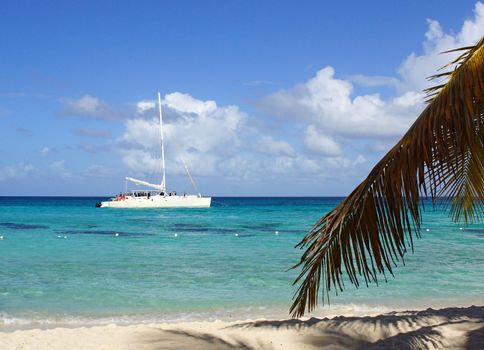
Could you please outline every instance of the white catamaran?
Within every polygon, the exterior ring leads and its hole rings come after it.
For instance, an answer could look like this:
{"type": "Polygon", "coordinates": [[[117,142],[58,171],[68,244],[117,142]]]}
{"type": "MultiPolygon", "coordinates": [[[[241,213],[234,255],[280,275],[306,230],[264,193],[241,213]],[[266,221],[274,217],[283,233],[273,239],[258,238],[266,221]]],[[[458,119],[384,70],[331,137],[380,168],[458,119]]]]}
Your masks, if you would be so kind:
{"type": "MultiPolygon", "coordinates": [[[[211,204],[211,197],[204,197],[200,194],[196,195],[179,195],[174,191],[166,192],[165,169],[164,149],[163,128],[163,124],[161,104],[161,96],[158,91],[158,102],[161,142],[161,172],[162,176],[160,184],[155,184],[129,177],[126,177],[126,184],[129,182],[150,188],[149,190],[143,190],[127,191],[126,185],[126,191],[108,201],[104,201],[96,204],[97,207],[106,208],[208,208],[211,204]]],[[[193,186],[196,188],[196,186],[185,162],[183,162],[188,176],[193,186]]]]}

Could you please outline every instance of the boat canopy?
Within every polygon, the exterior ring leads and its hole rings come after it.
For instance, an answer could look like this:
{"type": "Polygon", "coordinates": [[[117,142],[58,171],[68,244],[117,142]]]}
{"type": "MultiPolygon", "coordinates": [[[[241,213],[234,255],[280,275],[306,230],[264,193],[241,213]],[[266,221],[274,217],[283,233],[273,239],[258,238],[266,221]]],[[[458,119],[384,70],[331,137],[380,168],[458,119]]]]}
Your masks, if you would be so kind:
{"type": "Polygon", "coordinates": [[[142,185],[148,187],[153,188],[157,190],[164,191],[164,189],[163,184],[153,184],[146,181],[140,180],[134,178],[128,177],[126,177],[126,180],[134,183],[138,185],[142,185]]]}

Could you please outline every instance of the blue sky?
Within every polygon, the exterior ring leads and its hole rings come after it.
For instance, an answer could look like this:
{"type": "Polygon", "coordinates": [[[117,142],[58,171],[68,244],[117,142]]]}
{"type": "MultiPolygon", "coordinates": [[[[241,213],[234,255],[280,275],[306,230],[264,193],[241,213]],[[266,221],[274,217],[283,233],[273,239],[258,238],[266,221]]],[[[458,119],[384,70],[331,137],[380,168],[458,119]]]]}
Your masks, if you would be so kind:
{"type": "Polygon", "coordinates": [[[421,89],[427,85],[425,78],[453,57],[437,54],[443,50],[473,43],[484,34],[484,5],[476,1],[338,2],[306,1],[69,1],[59,2],[13,1],[0,3],[0,195],[108,195],[124,189],[124,176],[144,177],[155,182],[157,165],[156,110],[152,108],[157,89],[163,94],[163,109],[166,115],[168,188],[191,191],[179,159],[187,161],[203,193],[215,195],[346,195],[360,182],[383,153],[401,136],[423,108],[421,89]]]}

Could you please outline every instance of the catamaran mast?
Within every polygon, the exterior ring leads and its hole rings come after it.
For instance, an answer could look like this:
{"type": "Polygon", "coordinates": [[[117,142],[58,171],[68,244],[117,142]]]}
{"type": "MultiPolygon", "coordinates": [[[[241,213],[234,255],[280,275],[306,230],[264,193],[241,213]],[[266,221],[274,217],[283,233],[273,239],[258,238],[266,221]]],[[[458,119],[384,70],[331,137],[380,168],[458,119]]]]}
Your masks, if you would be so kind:
{"type": "Polygon", "coordinates": [[[165,166],[164,149],[163,128],[162,114],[161,105],[161,96],[159,91],[158,93],[158,99],[159,115],[160,123],[161,143],[161,160],[162,180],[161,185],[162,191],[166,193],[165,171],[165,166]]]}

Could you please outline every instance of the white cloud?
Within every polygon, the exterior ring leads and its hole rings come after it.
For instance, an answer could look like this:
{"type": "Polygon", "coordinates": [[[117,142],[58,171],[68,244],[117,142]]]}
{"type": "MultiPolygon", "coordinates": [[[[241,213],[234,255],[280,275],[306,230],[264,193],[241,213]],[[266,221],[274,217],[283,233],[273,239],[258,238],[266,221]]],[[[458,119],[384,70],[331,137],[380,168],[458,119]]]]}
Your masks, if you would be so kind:
{"type": "Polygon", "coordinates": [[[403,92],[408,91],[419,91],[432,85],[437,85],[436,81],[428,82],[426,78],[436,73],[438,69],[446,65],[460,54],[457,52],[445,54],[441,54],[442,52],[475,44],[482,36],[484,32],[484,6],[481,2],[477,2],[474,9],[474,18],[465,21],[460,31],[456,34],[445,33],[438,21],[428,19],[429,28],[425,35],[426,39],[423,44],[423,54],[412,53],[407,57],[401,65],[398,72],[400,77],[399,91],[403,92]]]}
{"type": "MultiPolygon", "coordinates": [[[[429,28],[425,35],[422,54],[411,53],[401,64],[396,77],[390,77],[355,75],[346,80],[337,77],[334,68],[330,66],[320,69],[314,77],[289,89],[278,91],[266,97],[261,103],[262,110],[302,125],[310,124],[313,128],[324,131],[325,135],[344,137],[348,139],[363,138],[375,140],[388,138],[394,140],[404,133],[423,109],[425,96],[421,89],[439,82],[428,82],[426,78],[453,59],[459,53],[447,54],[439,54],[444,51],[474,44],[479,40],[484,32],[484,5],[479,1],[475,6],[473,19],[465,21],[460,31],[454,35],[445,32],[436,20],[428,20],[429,28]],[[354,95],[352,82],[366,86],[392,86],[396,88],[396,96],[384,99],[378,94],[354,95]]],[[[311,137],[313,129],[306,131],[305,145],[312,150],[332,149],[325,136],[321,138],[319,147],[311,137]]]]}
{"type": "Polygon", "coordinates": [[[188,113],[201,114],[201,115],[213,112],[217,110],[217,106],[215,102],[210,100],[208,101],[202,101],[194,98],[187,94],[179,93],[180,92],[175,92],[165,96],[164,103],[166,106],[181,113],[188,113]]]}
{"type": "MultiPolygon", "coordinates": [[[[164,127],[167,155],[170,159],[171,171],[182,172],[184,167],[180,161],[181,157],[194,168],[197,173],[208,175],[216,174],[218,169],[217,158],[222,155],[229,156],[234,155],[241,140],[239,132],[245,132],[249,130],[244,126],[247,116],[234,106],[218,107],[214,101],[201,101],[186,94],[176,92],[166,95],[163,101],[163,107],[177,116],[170,121],[165,121],[164,127]]],[[[159,123],[157,118],[148,119],[140,117],[126,121],[126,130],[121,138],[123,161],[131,168],[138,171],[142,170],[153,171],[159,168],[159,157],[156,151],[160,144],[159,123]]]]}
{"type": "Polygon", "coordinates": [[[77,99],[64,98],[60,100],[63,105],[62,109],[60,110],[60,114],[64,116],[76,116],[94,118],[94,119],[103,120],[113,121],[119,118],[121,114],[114,112],[110,106],[98,98],[90,95],[85,95],[77,99]]]}
{"type": "Polygon", "coordinates": [[[99,113],[100,101],[97,97],[95,97],[88,95],[86,95],[76,100],[72,99],[65,99],[65,108],[73,113],[78,114],[95,115],[99,113]]]}
{"type": "Polygon", "coordinates": [[[138,145],[144,148],[149,148],[154,146],[161,142],[160,135],[159,123],[158,119],[145,119],[138,118],[134,119],[128,119],[125,124],[126,128],[126,132],[122,135],[121,141],[126,144],[134,145],[138,145]]]}
{"type": "Polygon", "coordinates": [[[465,21],[458,36],[458,41],[464,45],[472,45],[476,43],[481,38],[483,34],[484,22],[484,4],[481,2],[477,2],[474,9],[474,19],[470,19],[465,21]]]}
{"type": "Polygon", "coordinates": [[[11,179],[21,178],[26,176],[34,170],[34,166],[32,164],[18,163],[17,164],[6,166],[2,168],[0,168],[0,181],[5,181],[11,179]]]}
{"type": "MultiPolygon", "coordinates": [[[[195,175],[204,175],[253,183],[257,181],[276,182],[285,181],[314,183],[314,179],[359,178],[375,160],[376,154],[381,154],[406,131],[424,107],[424,95],[420,90],[427,84],[425,78],[452,59],[452,55],[437,55],[441,51],[474,43],[484,31],[484,5],[476,3],[474,18],[465,22],[456,35],[448,34],[437,21],[428,20],[429,27],[425,36],[421,53],[412,53],[404,59],[394,77],[356,75],[343,80],[330,65],[321,69],[310,79],[287,89],[277,91],[263,99],[261,106],[268,115],[278,117],[277,122],[269,127],[240,110],[236,105],[221,106],[212,100],[200,100],[188,94],[177,92],[167,94],[162,101],[164,114],[168,172],[183,173],[182,157],[186,161],[195,175]],[[354,84],[372,87],[386,86],[394,89],[394,96],[375,94],[355,94],[354,84]]],[[[141,100],[136,105],[137,109],[132,118],[126,120],[124,134],[118,139],[124,163],[134,172],[149,174],[159,170],[159,128],[155,100],[141,100]]]]}
{"type": "Polygon", "coordinates": [[[150,100],[144,100],[137,102],[136,107],[137,105],[137,113],[142,114],[147,111],[152,109],[156,107],[156,103],[154,101],[150,100]]]}
{"type": "Polygon", "coordinates": [[[278,155],[292,157],[296,155],[295,151],[289,143],[285,141],[275,140],[270,136],[266,135],[262,135],[259,140],[257,144],[257,148],[259,152],[265,153],[271,155],[278,155]]]}
{"type": "Polygon", "coordinates": [[[392,101],[396,109],[397,108],[411,108],[415,106],[419,106],[422,102],[422,100],[424,97],[422,93],[420,92],[408,91],[404,93],[403,94],[396,97],[392,101]]]}
{"type": "MultiPolygon", "coordinates": [[[[314,173],[320,169],[320,162],[298,151],[286,140],[280,140],[271,135],[264,129],[256,127],[249,116],[241,111],[235,106],[218,106],[215,101],[201,101],[187,94],[176,93],[166,95],[162,106],[174,116],[164,123],[167,159],[166,161],[168,170],[175,173],[184,173],[182,158],[186,161],[192,171],[196,175],[218,176],[248,179],[265,178],[284,173],[289,176],[306,172],[314,173]]],[[[148,119],[142,116],[127,120],[125,131],[119,141],[122,148],[122,155],[124,163],[135,172],[143,172],[149,174],[160,169],[159,150],[159,127],[157,118],[148,119]]],[[[333,148],[332,153],[336,152],[333,148]]]]}
{"type": "Polygon", "coordinates": [[[311,125],[306,128],[305,135],[304,144],[308,149],[317,153],[324,156],[338,156],[342,154],[342,150],[340,145],[332,138],[326,135],[319,131],[312,125],[311,125]]]}
{"type": "Polygon", "coordinates": [[[401,134],[410,124],[417,114],[417,110],[421,108],[422,98],[410,98],[410,94],[406,99],[398,98],[385,101],[377,94],[352,96],[353,86],[349,81],[336,78],[334,69],[328,66],[318,71],[315,77],[306,82],[288,90],[282,90],[267,97],[262,103],[263,108],[267,111],[288,119],[305,124],[309,123],[332,134],[355,138],[384,137],[394,137],[401,134]]]}
{"type": "Polygon", "coordinates": [[[150,152],[144,149],[122,149],[122,160],[129,168],[137,173],[151,173],[160,169],[160,159],[150,152]]]}

